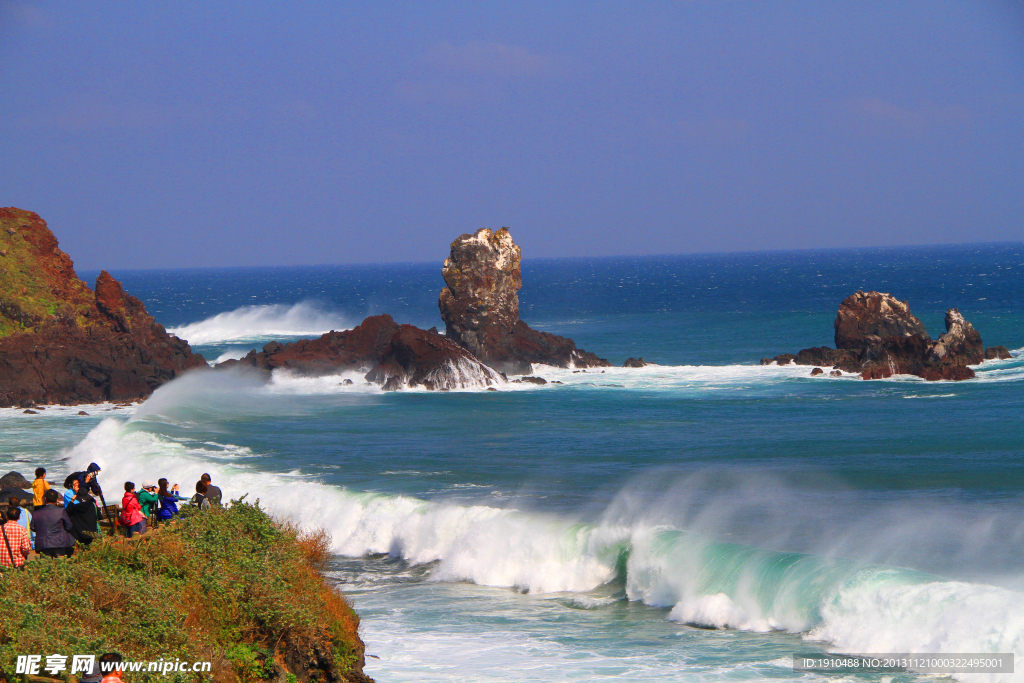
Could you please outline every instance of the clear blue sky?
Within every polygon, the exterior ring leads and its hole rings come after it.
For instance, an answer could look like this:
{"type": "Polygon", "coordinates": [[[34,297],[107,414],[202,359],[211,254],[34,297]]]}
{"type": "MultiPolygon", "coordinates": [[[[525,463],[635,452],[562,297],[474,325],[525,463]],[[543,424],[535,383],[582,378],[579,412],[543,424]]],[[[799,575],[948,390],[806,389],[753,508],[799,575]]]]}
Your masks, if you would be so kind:
{"type": "Polygon", "coordinates": [[[1005,0],[886,2],[426,2],[0,2],[0,136],[0,203],[40,212],[81,269],[442,260],[453,237],[483,227],[509,226],[527,257],[667,253],[1018,240],[1024,238],[1024,3],[1005,0]]]}

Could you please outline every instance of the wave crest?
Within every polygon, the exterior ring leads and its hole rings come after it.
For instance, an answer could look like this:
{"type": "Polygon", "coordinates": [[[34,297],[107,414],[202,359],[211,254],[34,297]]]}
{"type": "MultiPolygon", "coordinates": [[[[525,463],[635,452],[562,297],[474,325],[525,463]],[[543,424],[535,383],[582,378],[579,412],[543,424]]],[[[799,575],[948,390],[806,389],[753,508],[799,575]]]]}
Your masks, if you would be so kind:
{"type": "Polygon", "coordinates": [[[267,341],[284,337],[300,337],[319,336],[331,330],[348,330],[350,325],[340,313],[321,310],[309,302],[301,302],[290,306],[281,304],[246,306],[193,323],[170,329],[169,332],[195,345],[267,341]]]}

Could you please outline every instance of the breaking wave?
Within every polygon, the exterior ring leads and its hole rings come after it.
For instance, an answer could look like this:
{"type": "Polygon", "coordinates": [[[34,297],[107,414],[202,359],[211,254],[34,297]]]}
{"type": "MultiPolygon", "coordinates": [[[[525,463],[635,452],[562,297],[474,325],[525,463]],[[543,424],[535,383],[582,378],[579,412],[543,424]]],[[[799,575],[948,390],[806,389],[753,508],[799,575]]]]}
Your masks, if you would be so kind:
{"type": "Polygon", "coordinates": [[[293,305],[262,305],[241,307],[232,311],[221,313],[201,321],[180,326],[168,331],[194,345],[201,345],[267,341],[284,337],[300,337],[319,336],[331,330],[347,330],[350,326],[340,313],[321,310],[309,302],[301,302],[293,305]]]}
{"type": "MultiPolygon", "coordinates": [[[[482,504],[475,505],[359,491],[325,484],[299,471],[273,474],[253,467],[254,455],[248,448],[172,437],[159,433],[174,397],[141,406],[132,420],[106,419],[65,455],[72,470],[94,462],[131,480],[176,474],[184,488],[206,470],[231,498],[245,491],[275,514],[308,527],[323,527],[332,533],[334,553],[353,557],[386,554],[426,568],[430,581],[463,581],[530,592],[586,594],[608,584],[620,584],[627,599],[666,609],[667,619],[698,626],[759,631],[783,630],[826,641],[842,652],[1012,652],[1024,658],[1024,592],[967,580],[947,580],[928,573],[880,564],[871,556],[845,560],[834,551],[853,549],[867,538],[884,557],[886,547],[912,542],[928,545],[922,524],[933,531],[955,529],[976,543],[985,530],[1006,540],[991,519],[964,526],[964,520],[912,517],[911,508],[891,511],[889,517],[866,519],[863,537],[848,537],[849,543],[797,552],[773,549],[773,535],[763,532],[735,541],[722,541],[722,534],[740,516],[751,517],[751,505],[767,502],[756,493],[770,488],[754,482],[747,488],[700,501],[695,492],[707,489],[703,481],[663,481],[660,490],[627,486],[597,518],[585,519],[482,504]],[[670,514],[663,502],[676,501],[670,514]]],[[[823,521],[800,510],[799,496],[786,494],[775,500],[777,514],[766,514],[765,530],[790,522],[789,535],[801,536],[800,517],[811,527],[823,521]]],[[[1001,675],[977,675],[968,680],[1003,681],[1001,675]]]]}

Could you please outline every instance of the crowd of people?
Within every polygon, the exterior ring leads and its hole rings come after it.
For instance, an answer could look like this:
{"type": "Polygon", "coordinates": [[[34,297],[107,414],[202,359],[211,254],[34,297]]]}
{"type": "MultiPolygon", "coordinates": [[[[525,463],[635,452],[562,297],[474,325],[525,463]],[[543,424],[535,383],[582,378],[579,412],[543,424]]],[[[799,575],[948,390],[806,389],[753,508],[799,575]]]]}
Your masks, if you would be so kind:
{"type": "MultiPolygon", "coordinates": [[[[101,468],[92,462],[86,470],[69,475],[64,482],[65,492],[61,495],[54,484],[46,480],[46,470],[40,467],[35,470],[31,499],[9,498],[6,510],[0,519],[0,568],[22,568],[31,551],[54,558],[71,556],[77,546],[87,546],[99,535],[105,502],[98,478],[101,468]]],[[[151,480],[144,480],[137,491],[135,482],[124,482],[124,492],[114,526],[124,527],[127,538],[146,533],[148,529],[173,520],[180,515],[179,503],[187,500],[187,505],[203,510],[222,504],[222,491],[213,484],[209,474],[204,473],[195,486],[195,493],[191,498],[180,495],[178,484],[170,485],[166,478],[160,478],[155,485],[151,480]]]]}

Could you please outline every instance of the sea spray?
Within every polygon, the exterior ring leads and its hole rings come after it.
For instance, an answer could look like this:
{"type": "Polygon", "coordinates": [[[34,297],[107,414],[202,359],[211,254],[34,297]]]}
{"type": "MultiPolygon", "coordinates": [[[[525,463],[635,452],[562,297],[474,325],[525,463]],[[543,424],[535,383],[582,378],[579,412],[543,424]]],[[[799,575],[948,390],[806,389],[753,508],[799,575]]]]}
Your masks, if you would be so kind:
{"type": "Polygon", "coordinates": [[[324,309],[311,302],[300,302],[293,305],[276,304],[247,306],[221,313],[203,320],[182,325],[168,331],[194,345],[209,345],[236,342],[257,342],[275,339],[319,336],[331,330],[347,330],[352,326],[341,313],[324,309]]]}

